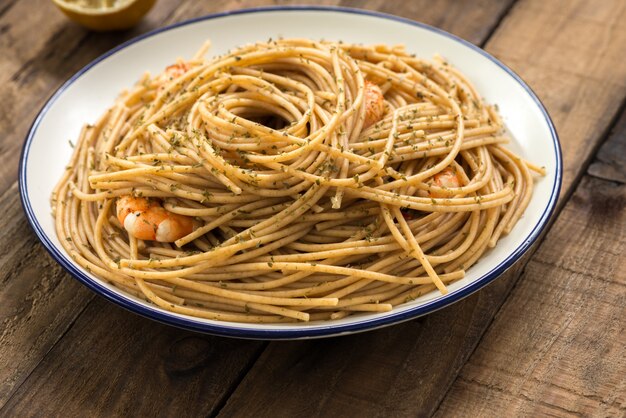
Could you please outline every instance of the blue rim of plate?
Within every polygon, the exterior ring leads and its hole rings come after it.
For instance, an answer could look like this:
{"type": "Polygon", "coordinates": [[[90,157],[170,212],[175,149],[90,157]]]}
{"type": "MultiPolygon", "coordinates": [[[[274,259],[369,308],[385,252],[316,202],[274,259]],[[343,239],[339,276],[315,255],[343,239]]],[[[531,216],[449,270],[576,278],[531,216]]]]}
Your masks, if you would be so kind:
{"type": "Polygon", "coordinates": [[[159,322],[190,330],[216,335],[239,338],[258,339],[297,339],[335,336],[370,330],[402,322],[428,314],[452,304],[482,288],[498,277],[514,264],[533,244],[547,225],[556,205],[561,188],[562,172],[562,158],[559,138],[553,123],[546,109],[531,88],[514,72],[494,57],[479,47],[441,29],[405,18],[378,12],[351,8],[326,6],[281,6],[242,9],[207,15],[163,27],[138,36],[121,44],[92,61],[76,73],[58,88],[43,106],[31,125],[21,152],[18,180],[22,206],[27,217],[38,238],[53,258],[68,272],[83,284],[98,294],[126,309],[159,322]],[[172,29],[202,21],[235,15],[268,12],[295,12],[316,11],[366,15],[412,25],[447,37],[483,55],[498,66],[519,83],[541,111],[550,130],[556,161],[555,179],[548,203],[536,225],[522,243],[499,264],[477,280],[456,291],[413,308],[400,312],[392,313],[380,318],[371,318],[347,324],[322,323],[318,326],[298,329],[264,329],[242,328],[236,323],[207,323],[188,317],[181,318],[158,308],[141,305],[112,291],[88,276],[52,243],[37,220],[28,197],[26,168],[30,146],[41,121],[52,106],[68,87],[98,63],[119,51],[141,40],[172,29]]]}

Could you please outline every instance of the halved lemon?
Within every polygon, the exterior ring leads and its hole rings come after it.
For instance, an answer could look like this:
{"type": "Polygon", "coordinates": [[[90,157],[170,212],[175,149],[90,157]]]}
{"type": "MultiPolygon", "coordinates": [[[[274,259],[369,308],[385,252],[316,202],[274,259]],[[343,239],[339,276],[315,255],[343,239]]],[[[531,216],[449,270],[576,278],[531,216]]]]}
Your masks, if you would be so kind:
{"type": "Polygon", "coordinates": [[[72,20],[94,31],[101,31],[120,30],[127,29],[137,24],[152,7],[156,0],[53,0],[56,6],[66,15],[72,20]]]}

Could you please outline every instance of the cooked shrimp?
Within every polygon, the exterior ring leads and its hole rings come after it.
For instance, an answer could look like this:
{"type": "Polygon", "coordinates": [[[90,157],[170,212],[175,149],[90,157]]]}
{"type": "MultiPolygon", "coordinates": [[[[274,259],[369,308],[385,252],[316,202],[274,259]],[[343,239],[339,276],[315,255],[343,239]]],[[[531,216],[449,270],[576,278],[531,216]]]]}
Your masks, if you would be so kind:
{"type": "Polygon", "coordinates": [[[384,112],[384,100],[382,91],[379,86],[367,80],[366,79],[364,87],[364,101],[366,110],[365,113],[365,118],[363,128],[364,129],[379,121],[382,117],[384,112]]]}
{"type": "MultiPolygon", "coordinates": [[[[461,178],[455,169],[449,167],[436,174],[429,181],[425,182],[443,189],[457,188],[462,186],[462,182],[461,178]]],[[[427,192],[419,190],[416,195],[423,197],[426,196],[436,198],[442,198],[449,197],[453,194],[445,191],[441,192],[430,190],[427,192]]],[[[407,220],[413,220],[419,218],[423,212],[407,208],[401,208],[402,216],[407,220]]]]}
{"type": "Polygon", "coordinates": [[[194,222],[191,217],[175,214],[166,210],[156,201],[141,197],[123,196],[117,200],[117,218],[127,231],[131,235],[138,239],[165,242],[173,242],[193,232],[194,228],[194,222]]]}
{"type": "MultiPolygon", "coordinates": [[[[457,188],[461,186],[462,182],[460,177],[455,169],[448,167],[433,176],[433,183],[437,186],[444,189],[453,188],[457,188]]],[[[429,194],[432,197],[447,197],[451,194],[445,192],[441,193],[441,192],[430,191],[429,194]]]]}
{"type": "Polygon", "coordinates": [[[186,63],[181,61],[175,64],[170,65],[161,73],[156,77],[156,79],[160,85],[159,90],[164,89],[166,84],[170,81],[175,79],[181,76],[188,71],[191,67],[186,63]]]}
{"type": "Polygon", "coordinates": [[[180,62],[175,64],[167,66],[164,73],[167,78],[170,79],[174,79],[179,77],[185,73],[190,69],[190,67],[187,63],[183,62],[180,62]]]}

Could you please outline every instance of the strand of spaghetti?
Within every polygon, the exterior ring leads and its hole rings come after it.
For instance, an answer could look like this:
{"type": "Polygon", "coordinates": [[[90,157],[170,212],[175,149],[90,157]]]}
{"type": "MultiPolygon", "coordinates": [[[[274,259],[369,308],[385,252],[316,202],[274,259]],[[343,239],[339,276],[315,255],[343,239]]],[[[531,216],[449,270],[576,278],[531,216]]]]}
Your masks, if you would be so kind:
{"type": "Polygon", "coordinates": [[[514,197],[514,191],[509,183],[503,190],[493,193],[482,195],[479,197],[457,198],[453,199],[445,198],[424,198],[409,196],[396,196],[395,194],[378,190],[374,188],[364,187],[360,189],[350,189],[346,192],[351,196],[364,198],[373,201],[390,205],[428,212],[451,212],[483,210],[502,205],[511,201],[514,197]]]}
{"type": "Polygon", "coordinates": [[[175,241],[175,243],[179,248],[186,244],[212,230],[223,224],[224,224],[240,215],[241,213],[245,213],[247,211],[263,207],[273,204],[277,200],[268,200],[270,201],[265,200],[257,202],[253,202],[242,206],[235,210],[231,211],[212,221],[197,229],[191,233],[175,241]]]}
{"type": "Polygon", "coordinates": [[[174,291],[175,294],[196,300],[201,300],[207,302],[219,302],[243,308],[244,312],[248,310],[254,310],[258,311],[296,319],[302,321],[309,321],[310,317],[310,314],[292,309],[270,305],[223,298],[194,291],[191,291],[180,288],[176,288],[174,291]]]}
{"type": "Polygon", "coordinates": [[[502,147],[495,147],[496,152],[504,154],[513,160],[522,174],[524,180],[523,183],[525,190],[520,200],[520,204],[515,208],[514,214],[508,222],[504,230],[505,233],[509,233],[522,215],[529,203],[532,194],[533,186],[533,180],[528,168],[532,169],[528,163],[515,156],[514,154],[502,147]]]}
{"type": "Polygon", "coordinates": [[[275,271],[279,270],[288,271],[310,271],[315,272],[360,277],[389,282],[404,284],[420,284],[429,283],[433,280],[429,278],[413,277],[401,277],[385,274],[364,270],[313,263],[278,262],[270,263],[252,263],[239,264],[236,269],[256,269],[260,271],[268,270],[275,271]]]}
{"type": "Polygon", "coordinates": [[[217,320],[236,322],[276,322],[268,318],[246,314],[235,314],[223,312],[212,312],[204,309],[192,308],[175,304],[167,301],[159,297],[153,292],[148,287],[143,280],[138,279],[137,282],[142,292],[154,303],[161,308],[175,312],[202,318],[217,320]]]}
{"type": "Polygon", "coordinates": [[[338,303],[338,299],[334,298],[290,298],[268,297],[223,289],[212,285],[197,282],[181,278],[168,278],[163,281],[178,286],[201,291],[205,293],[230,299],[271,305],[294,306],[333,306],[338,303]]]}
{"type": "MultiPolygon", "coordinates": [[[[261,290],[265,289],[266,290],[293,283],[307,277],[314,272],[299,272],[297,273],[288,275],[282,278],[268,282],[253,284],[247,284],[240,286],[233,286],[231,287],[250,290],[255,289],[261,290]]],[[[331,264],[340,262],[343,258],[331,258],[320,262],[323,264],[331,264]]],[[[357,233],[347,241],[355,241],[361,238],[364,233],[363,230],[361,233],[357,233]]],[[[340,280],[336,280],[335,285],[342,281],[340,280]]],[[[348,278],[347,281],[353,281],[353,278],[348,278]]],[[[307,296],[306,292],[300,295],[307,296]]],[[[318,292],[321,288],[317,288],[318,292]]]]}
{"type": "Polygon", "coordinates": [[[415,238],[403,215],[401,213],[398,207],[392,206],[390,209],[396,219],[399,223],[403,233],[407,240],[411,252],[423,266],[429,276],[443,295],[448,293],[446,286],[443,283],[438,275],[435,271],[420,247],[415,238]]]}
{"type": "Polygon", "coordinates": [[[514,183],[515,199],[510,204],[498,223],[489,242],[489,247],[493,248],[509,223],[514,215],[516,211],[512,209],[524,204],[525,193],[524,192],[524,183],[520,169],[508,156],[494,147],[490,149],[492,153],[504,166],[509,168],[514,183]]]}

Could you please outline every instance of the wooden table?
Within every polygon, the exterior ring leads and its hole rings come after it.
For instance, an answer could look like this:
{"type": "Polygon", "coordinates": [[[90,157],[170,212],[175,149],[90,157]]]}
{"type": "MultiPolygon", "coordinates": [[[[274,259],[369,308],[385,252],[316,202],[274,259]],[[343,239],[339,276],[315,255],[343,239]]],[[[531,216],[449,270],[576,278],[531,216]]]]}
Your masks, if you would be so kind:
{"type": "Polygon", "coordinates": [[[16,182],[18,159],[27,129],[44,102],[65,79],[97,56],[128,39],[149,30],[203,14],[272,3],[265,1],[179,2],[160,0],[144,21],[132,31],[110,34],[89,33],[69,21],[46,0],[1,0],[0,5],[0,193],[0,416],[304,416],[581,416],[626,416],[626,407],[626,129],[626,1],[520,0],[433,1],[395,2],[383,0],[321,2],[388,12],[440,27],[485,48],[521,75],[542,99],[553,118],[562,141],[565,168],[562,193],[552,225],[539,244],[516,267],[482,291],[442,311],[400,325],[347,337],[297,342],[242,341],[193,333],[165,326],[130,313],[94,295],[58,267],[35,238],[22,212],[16,182]]]}

